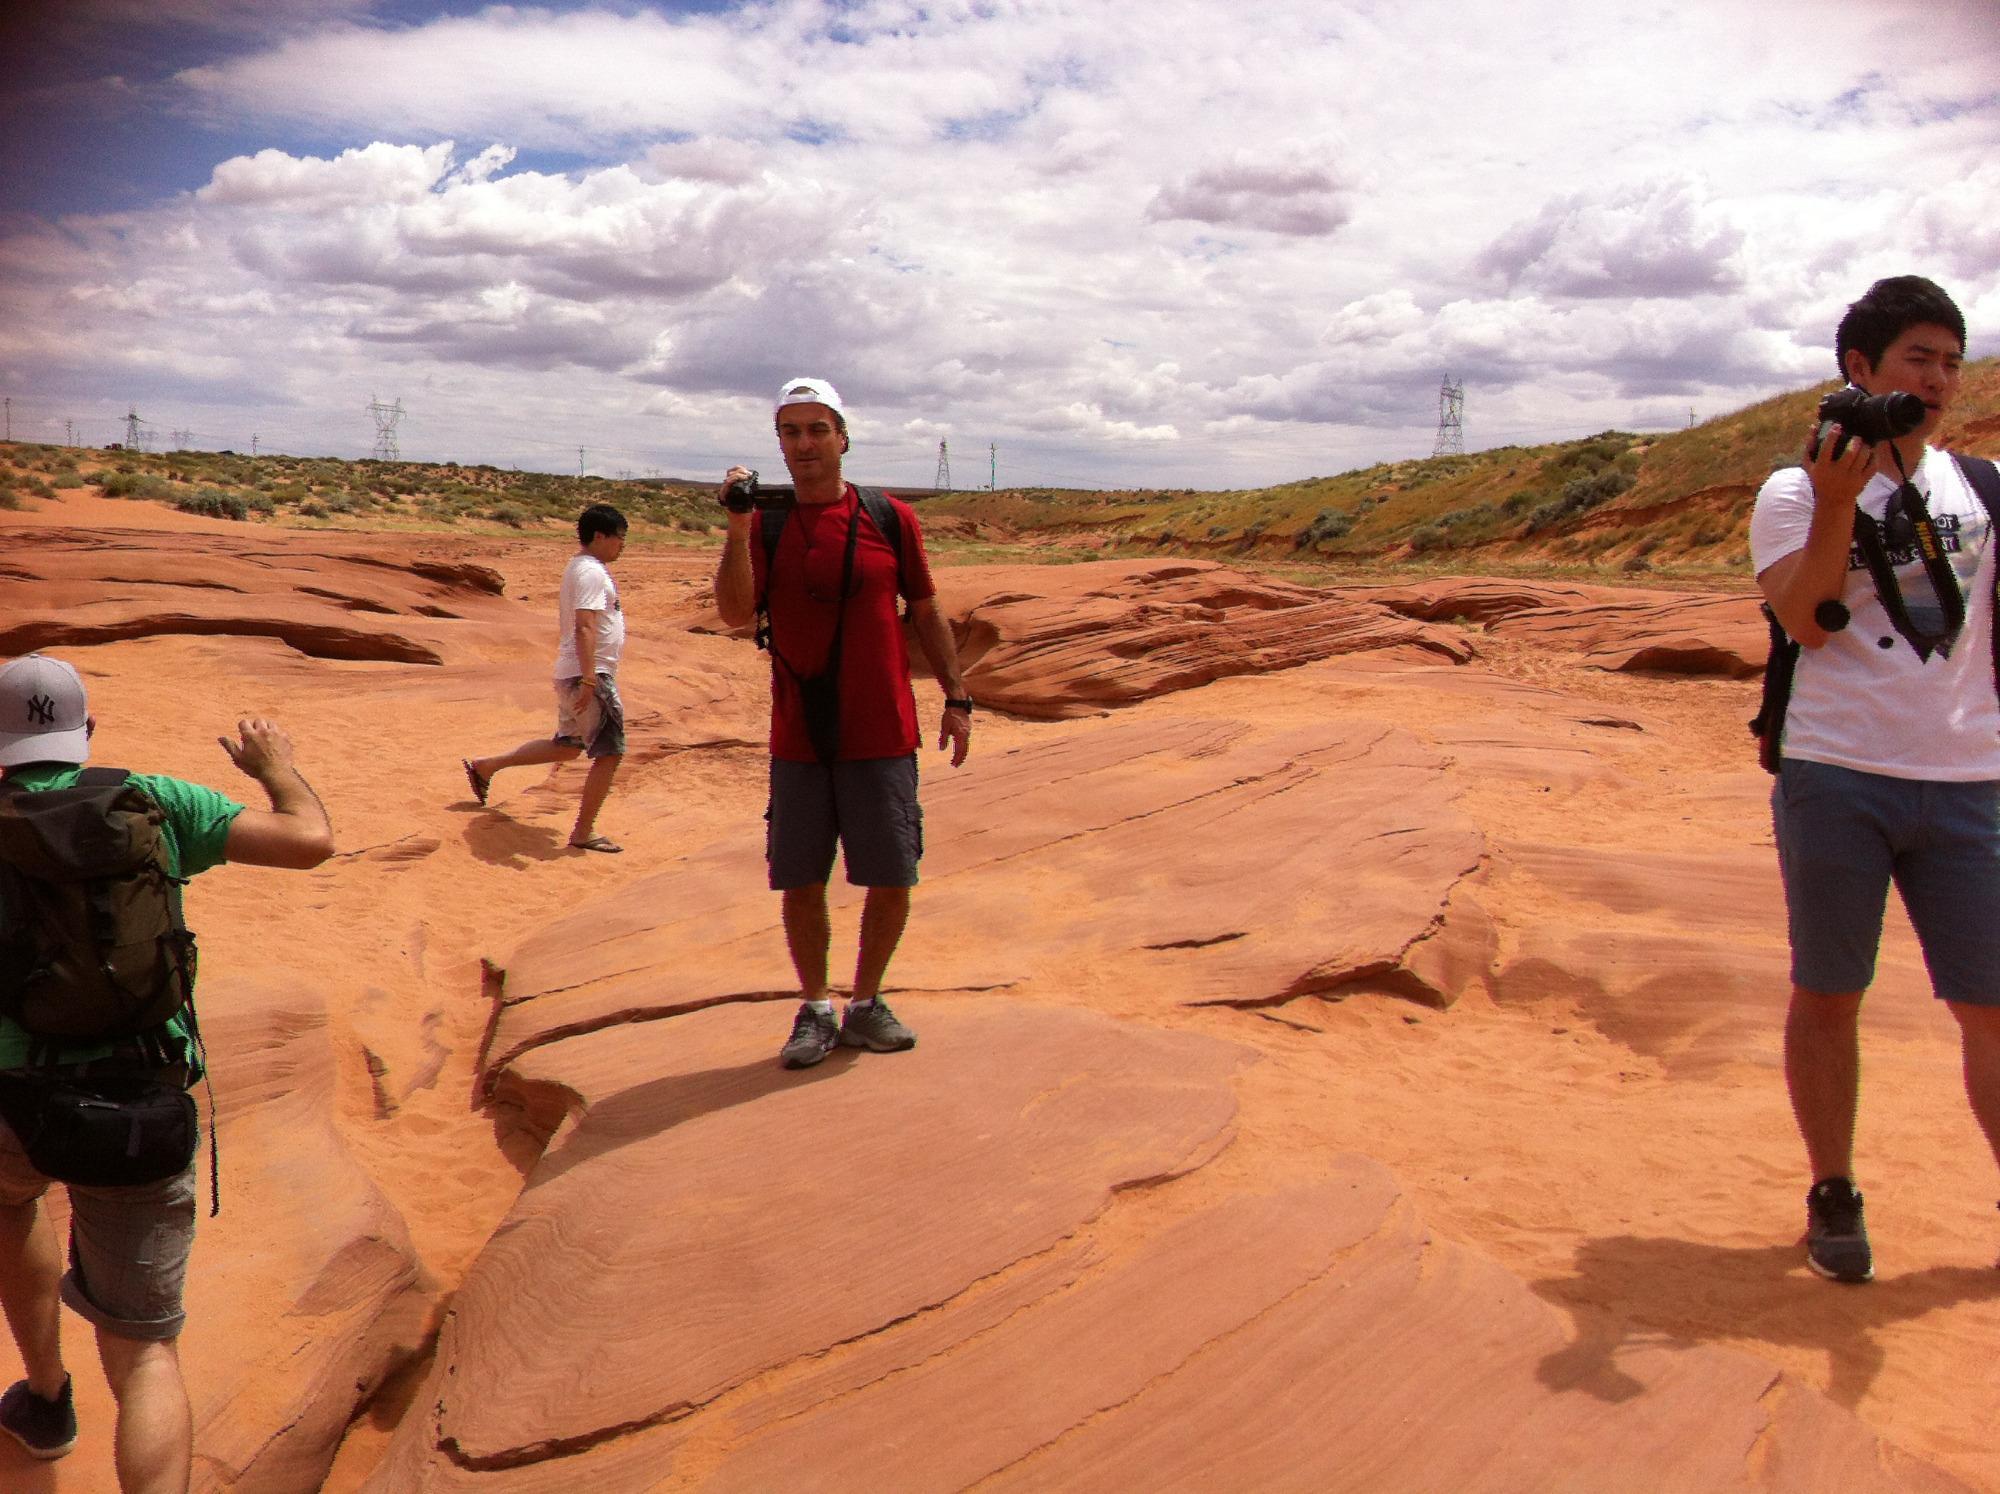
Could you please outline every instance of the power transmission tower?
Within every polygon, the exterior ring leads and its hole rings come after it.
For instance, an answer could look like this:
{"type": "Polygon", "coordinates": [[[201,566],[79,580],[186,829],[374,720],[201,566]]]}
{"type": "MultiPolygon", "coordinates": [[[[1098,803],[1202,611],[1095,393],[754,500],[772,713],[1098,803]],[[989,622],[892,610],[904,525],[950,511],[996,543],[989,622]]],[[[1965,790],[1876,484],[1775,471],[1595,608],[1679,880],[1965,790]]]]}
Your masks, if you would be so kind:
{"type": "Polygon", "coordinates": [[[938,461],[934,487],[941,491],[950,492],[952,488],[948,456],[948,443],[941,439],[939,446],[938,461]]]}
{"type": "Polygon", "coordinates": [[[128,407],[128,415],[125,421],[125,445],[128,450],[140,450],[142,419],[137,416],[135,407],[128,407]]]}
{"type": "Polygon", "coordinates": [[[371,400],[367,409],[373,419],[377,433],[372,455],[375,460],[400,461],[400,451],[395,429],[405,414],[399,396],[393,404],[384,404],[371,393],[371,400]]]}
{"type": "Polygon", "coordinates": [[[578,475],[580,479],[585,476],[585,462],[586,448],[579,445],[578,452],[578,475]]]}
{"type": "Polygon", "coordinates": [[[989,443],[989,491],[995,491],[997,478],[997,443],[989,443]]]}
{"type": "Polygon", "coordinates": [[[1455,383],[1448,374],[1442,382],[1439,395],[1440,405],[1439,423],[1432,456],[1462,455],[1464,451],[1462,420],[1464,392],[1462,383],[1455,383]]]}
{"type": "Polygon", "coordinates": [[[187,429],[174,430],[171,434],[177,450],[186,449],[191,444],[192,431],[187,429]]]}
{"type": "Polygon", "coordinates": [[[5,434],[4,439],[11,443],[11,397],[5,397],[5,434]]]}
{"type": "Polygon", "coordinates": [[[259,453],[259,436],[253,432],[252,445],[252,454],[253,458],[257,457],[259,453]]]}
{"type": "Polygon", "coordinates": [[[66,434],[65,445],[72,447],[76,444],[73,418],[65,418],[65,430],[66,434]]]}

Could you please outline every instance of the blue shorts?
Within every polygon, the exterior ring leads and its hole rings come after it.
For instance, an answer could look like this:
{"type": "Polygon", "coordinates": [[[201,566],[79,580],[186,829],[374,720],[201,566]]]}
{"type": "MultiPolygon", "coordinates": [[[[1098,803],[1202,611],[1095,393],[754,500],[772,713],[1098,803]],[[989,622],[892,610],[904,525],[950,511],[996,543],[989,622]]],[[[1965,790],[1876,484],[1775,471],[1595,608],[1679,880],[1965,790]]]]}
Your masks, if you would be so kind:
{"type": "Polygon", "coordinates": [[[767,825],[767,856],[770,888],[782,891],[826,883],[831,873],[837,841],[844,854],[848,882],[861,887],[910,887],[916,885],[923,845],[916,756],[821,763],[772,759],[767,825]]]}
{"type": "Polygon", "coordinates": [[[1804,760],[1784,759],[1772,795],[1775,834],[1787,903],[1794,984],[1809,991],[1835,995],[1865,990],[1873,978],[1889,884],[1894,881],[1917,933],[1935,993],[1940,999],[1974,1005],[2000,1005],[2000,791],[2000,781],[1944,782],[1902,779],[1804,760]]]}

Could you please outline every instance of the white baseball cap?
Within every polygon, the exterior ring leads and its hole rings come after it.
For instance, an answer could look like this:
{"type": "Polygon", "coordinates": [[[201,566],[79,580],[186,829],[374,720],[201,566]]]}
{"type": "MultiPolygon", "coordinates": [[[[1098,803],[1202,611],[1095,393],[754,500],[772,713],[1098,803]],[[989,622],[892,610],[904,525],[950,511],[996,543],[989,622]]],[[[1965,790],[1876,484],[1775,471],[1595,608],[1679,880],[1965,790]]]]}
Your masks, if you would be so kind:
{"type": "Polygon", "coordinates": [[[826,380],[800,376],[788,381],[780,390],[774,409],[774,414],[789,405],[815,403],[830,408],[844,423],[845,415],[840,397],[834,386],[826,380]]]}
{"type": "Polygon", "coordinates": [[[78,672],[65,661],[32,653],[0,666],[0,768],[45,762],[84,764],[89,756],[86,693],[78,672]]]}

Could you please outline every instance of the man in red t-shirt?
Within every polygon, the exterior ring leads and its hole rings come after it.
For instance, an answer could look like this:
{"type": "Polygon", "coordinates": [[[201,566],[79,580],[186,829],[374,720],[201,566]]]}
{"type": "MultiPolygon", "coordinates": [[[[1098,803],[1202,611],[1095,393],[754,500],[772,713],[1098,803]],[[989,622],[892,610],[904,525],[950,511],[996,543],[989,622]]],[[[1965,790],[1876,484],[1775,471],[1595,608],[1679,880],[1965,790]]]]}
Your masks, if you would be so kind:
{"type": "MultiPolygon", "coordinates": [[[[713,587],[719,613],[730,627],[746,626],[761,608],[768,614],[772,663],[771,769],[767,848],[771,887],[783,894],[783,925],[804,998],[780,1057],[787,1068],[815,1065],[838,1043],[883,1052],[911,1049],[917,1039],[879,996],[882,978],[905,926],[923,844],[916,761],[918,726],[898,599],[906,600],[912,630],[946,696],[938,744],[958,767],[969,752],[972,707],[949,628],[939,611],[916,517],[907,504],[889,497],[900,539],[884,534],[841,469],[849,443],[841,397],[824,379],[795,379],[780,391],[774,416],[779,445],[797,493],[767,565],[759,511],[730,509],[727,538],[713,587]],[[851,883],[866,888],[852,998],[836,1024],[827,983],[830,922],[825,891],[838,841],[851,883]]],[[[752,474],[740,465],[727,473],[718,498],[729,508],[736,483],[752,474]]]]}

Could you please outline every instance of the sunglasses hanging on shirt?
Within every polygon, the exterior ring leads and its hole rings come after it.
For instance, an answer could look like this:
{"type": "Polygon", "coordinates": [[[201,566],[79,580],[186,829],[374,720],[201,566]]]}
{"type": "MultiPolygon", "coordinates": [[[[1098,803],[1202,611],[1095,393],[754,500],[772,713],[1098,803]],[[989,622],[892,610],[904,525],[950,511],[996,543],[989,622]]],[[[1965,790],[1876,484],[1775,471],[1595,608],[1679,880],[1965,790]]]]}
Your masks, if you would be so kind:
{"type": "Polygon", "coordinates": [[[1947,658],[1965,620],[1965,600],[1926,506],[1923,494],[1910,479],[1899,451],[1890,448],[1903,481],[1889,501],[1881,522],[1857,508],[1854,527],[1855,541],[1893,628],[1925,662],[1935,653],[1947,658]],[[1915,550],[1931,597],[1906,597],[1896,577],[1893,555],[1915,550]]]}

